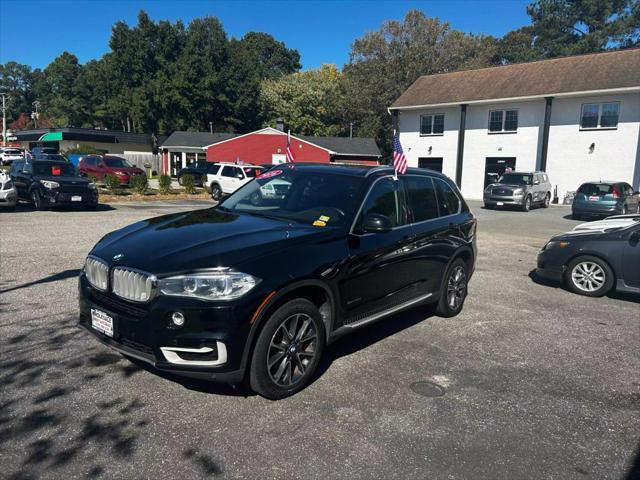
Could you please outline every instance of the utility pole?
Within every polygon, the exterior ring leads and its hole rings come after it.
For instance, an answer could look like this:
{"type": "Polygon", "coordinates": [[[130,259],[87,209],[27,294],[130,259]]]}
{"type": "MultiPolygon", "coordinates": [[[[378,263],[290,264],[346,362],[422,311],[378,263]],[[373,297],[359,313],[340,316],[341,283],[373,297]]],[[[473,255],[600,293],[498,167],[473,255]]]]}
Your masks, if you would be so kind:
{"type": "Polygon", "coordinates": [[[3,146],[6,146],[7,141],[6,140],[7,131],[6,126],[6,93],[0,91],[0,95],[2,96],[2,136],[3,146]]]}
{"type": "Polygon", "coordinates": [[[213,122],[211,121],[209,121],[209,125],[210,133],[213,133],[213,122]]]}
{"type": "Polygon", "coordinates": [[[349,138],[351,139],[353,135],[353,123],[352,121],[349,123],[350,127],[350,133],[349,138]]]}

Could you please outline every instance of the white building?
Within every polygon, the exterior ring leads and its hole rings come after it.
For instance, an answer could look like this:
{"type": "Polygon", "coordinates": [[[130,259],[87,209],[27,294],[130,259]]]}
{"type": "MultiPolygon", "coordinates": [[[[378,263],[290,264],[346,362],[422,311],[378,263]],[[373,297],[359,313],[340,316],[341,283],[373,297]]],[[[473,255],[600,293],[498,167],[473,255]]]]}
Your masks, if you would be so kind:
{"type": "Polygon", "coordinates": [[[409,166],[437,169],[454,179],[468,199],[480,199],[487,183],[507,167],[523,171],[544,170],[557,190],[560,203],[567,191],[575,191],[582,182],[601,179],[626,181],[638,189],[640,182],[640,48],[577,56],[419,77],[390,108],[409,166]]]}

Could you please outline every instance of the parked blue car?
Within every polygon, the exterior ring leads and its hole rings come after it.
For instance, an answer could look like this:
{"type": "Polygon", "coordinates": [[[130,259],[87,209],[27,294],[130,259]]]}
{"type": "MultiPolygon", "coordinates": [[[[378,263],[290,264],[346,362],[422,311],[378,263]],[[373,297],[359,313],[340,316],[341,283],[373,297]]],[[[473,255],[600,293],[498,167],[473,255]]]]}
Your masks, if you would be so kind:
{"type": "Polygon", "coordinates": [[[640,192],[633,189],[629,184],[624,182],[598,181],[584,183],[580,186],[574,198],[572,206],[572,215],[574,219],[580,219],[586,217],[605,217],[613,215],[622,215],[630,213],[640,213],[640,192]]]}

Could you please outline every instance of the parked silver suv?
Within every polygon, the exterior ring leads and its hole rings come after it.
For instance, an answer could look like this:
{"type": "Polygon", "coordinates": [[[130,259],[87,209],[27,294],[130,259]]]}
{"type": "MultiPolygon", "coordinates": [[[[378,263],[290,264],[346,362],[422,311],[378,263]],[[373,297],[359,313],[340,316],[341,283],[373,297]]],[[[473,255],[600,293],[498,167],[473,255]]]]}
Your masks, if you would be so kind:
{"type": "Polygon", "coordinates": [[[485,208],[492,209],[496,207],[511,206],[516,206],[520,208],[524,211],[529,211],[534,204],[540,205],[545,208],[549,206],[551,195],[552,186],[546,173],[542,172],[511,172],[503,174],[498,181],[499,182],[488,185],[484,192],[484,204],[485,208]]]}

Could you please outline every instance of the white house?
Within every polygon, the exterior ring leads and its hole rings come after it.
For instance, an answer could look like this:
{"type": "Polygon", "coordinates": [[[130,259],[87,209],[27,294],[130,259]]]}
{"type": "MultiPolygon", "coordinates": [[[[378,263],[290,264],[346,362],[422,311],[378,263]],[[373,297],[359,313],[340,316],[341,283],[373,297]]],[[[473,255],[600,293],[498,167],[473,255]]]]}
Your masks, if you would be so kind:
{"type": "Polygon", "coordinates": [[[600,179],[626,181],[638,189],[640,182],[640,49],[623,50],[434,75],[422,76],[401,95],[389,109],[410,166],[439,170],[454,179],[468,199],[481,199],[484,188],[489,181],[508,167],[522,171],[545,170],[557,191],[560,203],[567,191],[575,191],[582,182],[600,179]]]}

